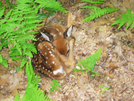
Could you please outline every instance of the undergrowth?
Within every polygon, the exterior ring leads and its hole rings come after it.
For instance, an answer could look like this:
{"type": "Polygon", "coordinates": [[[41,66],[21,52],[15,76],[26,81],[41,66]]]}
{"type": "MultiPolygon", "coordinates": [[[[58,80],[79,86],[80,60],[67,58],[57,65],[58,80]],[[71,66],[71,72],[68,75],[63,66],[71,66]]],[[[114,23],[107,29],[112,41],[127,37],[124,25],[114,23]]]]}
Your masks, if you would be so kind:
{"type": "Polygon", "coordinates": [[[45,95],[44,91],[38,88],[39,82],[41,81],[39,76],[37,74],[36,77],[32,67],[31,60],[30,62],[26,64],[26,68],[27,80],[28,84],[26,89],[25,92],[24,96],[20,99],[19,96],[19,94],[16,95],[14,101],[53,101],[51,100],[45,95]]]}
{"type": "MultiPolygon", "coordinates": [[[[34,34],[36,34],[37,33],[32,30],[37,28],[35,27],[41,25],[36,23],[40,22],[44,17],[48,17],[52,15],[53,15],[53,13],[60,11],[66,13],[68,12],[63,8],[61,4],[55,0],[16,0],[16,5],[10,3],[9,0],[5,0],[7,1],[7,7],[4,6],[0,0],[0,50],[4,49],[2,48],[7,48],[9,52],[9,57],[13,58],[12,59],[12,61],[21,61],[21,65],[17,68],[18,72],[20,70],[27,64],[26,67],[27,75],[28,85],[26,89],[25,95],[20,100],[18,94],[15,98],[15,101],[48,101],[48,99],[40,89],[38,89],[38,84],[40,81],[39,76],[35,76],[34,71],[33,73],[31,62],[28,62],[29,57],[31,58],[33,57],[32,52],[35,53],[37,53],[37,51],[33,43],[31,43],[32,40],[36,41],[34,34]],[[42,12],[38,14],[39,9],[44,9],[48,11],[49,12],[45,13],[42,12]],[[9,12],[6,14],[5,15],[5,11],[7,8],[9,12]]],[[[1,56],[4,55],[0,53],[0,63],[3,65],[8,68],[8,61],[4,58],[1,56]]]]}
{"type": "MultiPolygon", "coordinates": [[[[48,14],[52,14],[51,15],[55,12],[59,11],[67,13],[67,11],[63,8],[61,4],[55,0],[51,0],[51,3],[50,0],[17,0],[17,5],[14,5],[12,9],[10,9],[8,13],[6,15],[4,14],[5,8],[0,1],[0,20],[0,27],[1,25],[0,32],[0,38],[1,42],[0,46],[0,50],[4,47],[9,48],[8,50],[10,54],[9,55],[12,59],[14,61],[21,61],[21,63],[20,68],[21,68],[27,63],[28,57],[33,57],[32,52],[35,53],[37,53],[36,49],[33,43],[31,43],[30,44],[31,40],[36,40],[33,35],[37,33],[32,30],[33,29],[35,29],[37,25],[38,26],[41,25],[36,23],[41,22],[40,17],[38,14],[39,9],[42,8],[48,9],[49,13],[43,15],[51,16],[48,14]],[[4,15],[4,19],[3,17],[4,15]],[[53,6],[54,5],[56,6],[53,6]]],[[[0,56],[0,63],[6,67],[8,67],[8,63],[6,59],[2,58],[2,56],[0,56]]]]}
{"type": "MultiPolygon", "coordinates": [[[[90,6],[92,5],[89,6],[85,6],[81,7],[81,9],[86,8],[87,9],[91,9],[90,16],[87,16],[83,21],[83,22],[90,21],[96,18],[101,17],[101,16],[115,11],[119,10],[119,8],[108,8],[110,7],[104,8],[102,9],[96,6],[90,6]]],[[[101,3],[101,4],[104,3],[104,0],[83,0],[80,2],[87,2],[92,4],[101,3]]]]}

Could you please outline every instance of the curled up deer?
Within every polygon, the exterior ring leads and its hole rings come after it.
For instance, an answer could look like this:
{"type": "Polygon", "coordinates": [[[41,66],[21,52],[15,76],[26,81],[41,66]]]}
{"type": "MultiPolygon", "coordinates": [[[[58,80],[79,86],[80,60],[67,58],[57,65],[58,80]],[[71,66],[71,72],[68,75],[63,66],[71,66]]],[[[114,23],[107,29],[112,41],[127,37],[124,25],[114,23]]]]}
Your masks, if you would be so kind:
{"type": "Polygon", "coordinates": [[[35,47],[36,45],[37,51],[39,53],[35,54],[33,52],[33,59],[32,59],[35,69],[42,72],[42,73],[46,74],[52,78],[55,79],[59,80],[63,79],[72,72],[72,70],[75,66],[76,61],[75,60],[73,54],[74,37],[71,35],[72,27],[71,25],[67,30],[61,25],[57,24],[52,24],[52,25],[44,27],[45,28],[40,29],[38,34],[36,36],[37,41],[34,41],[35,47]]]}

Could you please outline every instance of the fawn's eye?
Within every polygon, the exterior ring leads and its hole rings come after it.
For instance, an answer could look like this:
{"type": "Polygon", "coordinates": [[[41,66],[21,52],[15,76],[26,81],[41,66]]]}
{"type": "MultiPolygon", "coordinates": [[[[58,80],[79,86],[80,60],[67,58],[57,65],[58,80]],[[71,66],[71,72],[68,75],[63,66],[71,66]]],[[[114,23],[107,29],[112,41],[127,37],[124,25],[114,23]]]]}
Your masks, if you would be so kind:
{"type": "Polygon", "coordinates": [[[64,45],[67,46],[67,43],[64,45]]]}
{"type": "Polygon", "coordinates": [[[68,48],[67,52],[67,56],[68,55],[70,50],[68,48]]]}

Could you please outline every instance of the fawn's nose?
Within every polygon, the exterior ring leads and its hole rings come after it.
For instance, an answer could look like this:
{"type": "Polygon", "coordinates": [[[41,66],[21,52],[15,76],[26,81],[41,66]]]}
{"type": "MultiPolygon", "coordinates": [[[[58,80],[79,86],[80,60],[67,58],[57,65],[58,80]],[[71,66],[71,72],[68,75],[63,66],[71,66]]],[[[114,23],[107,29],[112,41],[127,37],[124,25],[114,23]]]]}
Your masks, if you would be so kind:
{"type": "Polygon", "coordinates": [[[63,55],[65,55],[65,52],[63,51],[59,52],[63,55]]]}

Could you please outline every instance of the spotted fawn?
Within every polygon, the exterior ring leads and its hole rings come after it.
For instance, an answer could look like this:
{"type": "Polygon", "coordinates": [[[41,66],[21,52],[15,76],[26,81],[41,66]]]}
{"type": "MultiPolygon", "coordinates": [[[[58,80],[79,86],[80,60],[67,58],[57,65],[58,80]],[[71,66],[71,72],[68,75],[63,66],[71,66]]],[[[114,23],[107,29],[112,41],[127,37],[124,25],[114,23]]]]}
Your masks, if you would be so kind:
{"type": "Polygon", "coordinates": [[[37,50],[37,54],[34,54],[33,52],[33,57],[32,59],[35,69],[43,73],[48,75],[49,76],[53,79],[55,79],[59,80],[63,79],[72,72],[72,70],[75,66],[76,61],[75,60],[73,55],[73,51],[74,39],[72,35],[71,36],[72,26],[71,26],[66,30],[62,25],[56,24],[52,24],[50,25],[45,27],[39,30],[39,32],[36,36],[37,41],[33,41],[33,42],[35,45],[37,50]]]}

